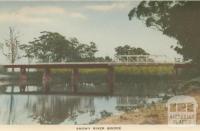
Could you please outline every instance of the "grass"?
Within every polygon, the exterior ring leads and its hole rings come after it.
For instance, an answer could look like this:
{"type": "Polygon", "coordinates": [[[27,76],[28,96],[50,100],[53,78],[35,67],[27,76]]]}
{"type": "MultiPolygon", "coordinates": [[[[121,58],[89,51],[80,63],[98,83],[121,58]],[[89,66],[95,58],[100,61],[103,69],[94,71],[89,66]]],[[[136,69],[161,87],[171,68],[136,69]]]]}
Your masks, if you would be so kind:
{"type": "MultiPolygon", "coordinates": [[[[107,69],[102,69],[104,68],[100,69],[101,68],[97,69],[99,68],[91,69],[87,68],[85,69],[79,69],[79,72],[82,74],[100,74],[108,72],[107,71],[107,69]]],[[[57,74],[68,74],[72,73],[73,70],[68,68],[69,69],[51,69],[51,71],[54,75],[54,73],[57,74]]],[[[39,70],[37,71],[39,72],[43,72],[43,70],[41,69],[39,70]]]]}
{"type": "MultiPolygon", "coordinates": [[[[173,66],[156,66],[140,67],[131,67],[121,66],[117,66],[119,67],[115,67],[114,69],[117,74],[130,74],[128,75],[132,74],[132,75],[136,74],[136,75],[140,74],[149,75],[147,74],[153,75],[151,74],[156,75],[165,74],[169,75],[174,73],[174,69],[173,66]]],[[[82,74],[105,74],[107,71],[107,69],[101,68],[89,69],[91,68],[87,68],[83,69],[79,69],[79,72],[82,74]]],[[[72,69],[51,69],[52,73],[63,73],[67,74],[72,72],[72,69]]]]}
{"type": "MultiPolygon", "coordinates": [[[[123,66],[116,66],[118,67],[114,67],[115,73],[119,74],[136,75],[160,75],[164,74],[169,75],[174,73],[174,70],[173,66],[152,66],[144,67],[146,66],[141,67],[137,67],[135,66],[131,67],[123,66]]],[[[91,68],[93,69],[87,68],[81,69],[79,69],[80,74],[104,74],[108,71],[107,70],[106,68],[91,68]]],[[[71,74],[72,70],[73,69],[68,68],[66,69],[51,69],[51,72],[54,74],[71,74]]],[[[5,73],[6,73],[4,68],[0,67],[0,72],[5,73]]],[[[43,71],[43,69],[39,69],[35,72],[42,73],[43,71]]]]}
{"type": "MultiPolygon", "coordinates": [[[[149,80],[154,78],[157,79],[159,79],[161,75],[163,79],[166,75],[166,77],[170,77],[174,72],[173,66],[158,66],[138,67],[131,67],[119,66],[114,68],[115,72],[115,77],[116,81],[130,81],[130,82],[134,80],[134,81],[144,79],[142,80],[147,79],[149,80]]],[[[82,69],[79,69],[81,79],[87,81],[105,81],[106,79],[106,77],[107,69],[101,68],[95,68],[89,69],[91,68],[86,68],[82,69]]],[[[72,69],[68,68],[69,69],[51,69],[51,71],[53,75],[56,79],[60,80],[65,79],[63,80],[70,79],[71,77],[72,69]]],[[[43,69],[39,69],[35,72],[31,72],[27,73],[29,77],[33,80],[36,80],[41,79],[42,75],[44,71],[43,69]]],[[[12,79],[19,79],[19,72],[12,73],[10,72],[7,72],[3,73],[12,76],[12,79]]]]}
{"type": "Polygon", "coordinates": [[[159,75],[164,74],[169,75],[174,73],[174,71],[173,66],[156,66],[140,67],[126,67],[122,66],[120,67],[115,67],[115,69],[116,73],[121,74],[136,75],[159,75]]]}

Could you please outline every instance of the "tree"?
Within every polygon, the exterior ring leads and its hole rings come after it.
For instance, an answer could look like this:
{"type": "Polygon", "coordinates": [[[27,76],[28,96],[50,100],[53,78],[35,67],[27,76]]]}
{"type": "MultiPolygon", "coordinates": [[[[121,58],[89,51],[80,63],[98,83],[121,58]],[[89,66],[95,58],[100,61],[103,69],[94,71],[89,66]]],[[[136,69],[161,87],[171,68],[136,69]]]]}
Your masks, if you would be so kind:
{"type": "MultiPolygon", "coordinates": [[[[6,56],[8,60],[9,60],[11,64],[14,64],[16,61],[17,60],[20,58],[18,50],[19,50],[19,46],[20,44],[18,38],[19,37],[18,34],[13,27],[9,27],[9,38],[4,41],[6,42],[2,43],[1,44],[1,48],[4,56],[6,56]]],[[[14,71],[14,68],[11,70],[14,71]]]]}
{"type": "Polygon", "coordinates": [[[176,39],[178,42],[177,41],[177,46],[173,47],[177,53],[182,54],[185,60],[192,59],[193,64],[199,65],[200,68],[200,43],[199,45],[200,39],[199,35],[200,33],[200,2],[198,1],[142,1],[137,7],[132,9],[129,13],[129,16],[128,14],[130,20],[134,17],[135,17],[145,22],[147,27],[153,27],[158,30],[162,32],[163,32],[163,34],[176,39]]]}
{"type": "Polygon", "coordinates": [[[95,57],[95,61],[98,62],[112,62],[112,58],[108,57],[110,56],[107,56],[103,57],[95,57]]]}
{"type": "Polygon", "coordinates": [[[28,59],[28,63],[29,65],[34,58],[34,54],[33,56],[34,51],[31,47],[30,45],[20,45],[20,49],[24,50],[25,54],[23,57],[26,57],[28,59]]]}
{"type": "Polygon", "coordinates": [[[90,44],[89,45],[85,44],[80,44],[80,45],[82,48],[82,52],[80,53],[81,55],[81,59],[84,61],[94,61],[95,59],[95,53],[98,51],[97,48],[96,44],[94,42],[90,42],[90,44]]]}
{"type": "Polygon", "coordinates": [[[73,53],[72,51],[73,57],[73,61],[94,61],[96,59],[95,54],[98,50],[96,44],[97,43],[91,42],[88,44],[86,44],[79,42],[80,41],[76,38],[71,38],[70,41],[72,43],[73,47],[73,53]]]}
{"type": "MultiPolygon", "coordinates": [[[[9,27],[9,38],[4,41],[6,42],[2,43],[1,44],[1,48],[4,56],[6,56],[8,60],[9,60],[11,64],[13,64],[20,58],[19,53],[19,49],[20,43],[18,39],[19,37],[18,33],[14,30],[16,29],[12,27],[9,27]]],[[[12,116],[13,104],[14,98],[12,93],[10,96],[10,107],[9,112],[10,110],[8,122],[10,125],[10,121],[12,116]]],[[[14,85],[12,84],[11,92],[13,93],[14,89],[14,85]]],[[[12,68],[12,72],[14,72],[14,68],[12,68]]]]}
{"type": "Polygon", "coordinates": [[[14,28],[10,27],[9,28],[9,39],[6,39],[4,43],[1,43],[1,48],[3,52],[3,56],[4,55],[7,57],[11,64],[14,64],[19,57],[18,51],[19,47],[18,35],[15,30],[14,28]]]}
{"type": "Polygon", "coordinates": [[[75,38],[71,38],[68,40],[72,43],[73,49],[71,55],[73,59],[71,60],[76,61],[80,61],[81,59],[81,55],[83,52],[82,47],[83,49],[83,45],[81,44],[80,43],[78,39],[74,37],[75,38]]]}
{"type": "Polygon", "coordinates": [[[107,62],[111,62],[112,60],[113,59],[108,56],[105,56],[104,61],[107,62]]]}
{"type": "Polygon", "coordinates": [[[138,48],[132,47],[128,45],[123,45],[125,46],[119,46],[115,48],[116,55],[149,55],[144,49],[140,48],[138,48]]]}
{"type": "MultiPolygon", "coordinates": [[[[137,61],[137,58],[139,57],[134,57],[128,58],[125,56],[120,56],[119,58],[119,55],[149,55],[149,53],[147,53],[144,49],[140,48],[138,48],[132,47],[128,45],[123,45],[125,46],[119,46],[115,48],[116,55],[115,53],[115,55],[118,60],[123,61],[131,60],[132,61],[137,61]]],[[[140,59],[145,60],[145,57],[144,56],[140,56],[140,59]]]]}
{"type": "Polygon", "coordinates": [[[58,33],[43,31],[45,32],[41,32],[42,35],[37,38],[34,38],[34,41],[29,42],[29,44],[27,45],[25,44],[20,46],[21,49],[24,50],[25,54],[24,57],[31,58],[35,58],[41,62],[59,62],[66,61],[70,60],[72,56],[71,55],[73,50],[73,46],[71,42],[69,41],[63,36],[58,33]]]}
{"type": "Polygon", "coordinates": [[[34,58],[40,62],[59,62],[78,61],[87,61],[85,60],[93,61],[95,58],[95,53],[97,52],[97,48],[95,43],[91,41],[89,45],[80,43],[77,38],[70,38],[69,40],[60,34],[55,32],[51,32],[43,31],[40,36],[27,44],[21,45],[20,47],[25,53],[24,57],[27,57],[29,60],[34,58]]]}

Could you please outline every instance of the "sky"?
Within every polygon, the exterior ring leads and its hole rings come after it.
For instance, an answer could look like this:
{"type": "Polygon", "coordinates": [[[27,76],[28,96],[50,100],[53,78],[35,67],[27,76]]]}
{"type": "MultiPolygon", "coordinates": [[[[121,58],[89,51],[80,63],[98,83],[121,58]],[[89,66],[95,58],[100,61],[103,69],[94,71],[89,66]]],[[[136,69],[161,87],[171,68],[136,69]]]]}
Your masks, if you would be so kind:
{"type": "MultiPolygon", "coordinates": [[[[103,0],[89,1],[78,1],[74,0],[68,1],[58,1],[54,0],[46,1],[48,0],[40,1],[27,0],[25,1],[20,0],[14,1],[0,1],[0,43],[4,42],[9,36],[9,27],[14,27],[17,32],[19,32],[19,39],[21,44],[26,44],[30,41],[39,36],[41,31],[48,31],[57,32],[63,35],[67,38],[76,37],[80,42],[84,43],[95,42],[98,48],[97,56],[107,56],[113,57],[115,52],[114,53],[114,48],[121,45],[122,46],[127,44],[134,47],[140,47],[144,49],[151,54],[158,55],[166,55],[170,57],[180,57],[174,50],[169,47],[172,45],[176,45],[177,41],[162,34],[163,33],[154,29],[146,27],[144,23],[136,18],[130,21],[129,22],[128,15],[130,10],[138,5],[140,1],[107,1],[103,0]]],[[[8,63],[8,60],[0,53],[0,64],[8,63]]],[[[26,62],[22,58],[22,60],[18,62],[26,62]]]]}

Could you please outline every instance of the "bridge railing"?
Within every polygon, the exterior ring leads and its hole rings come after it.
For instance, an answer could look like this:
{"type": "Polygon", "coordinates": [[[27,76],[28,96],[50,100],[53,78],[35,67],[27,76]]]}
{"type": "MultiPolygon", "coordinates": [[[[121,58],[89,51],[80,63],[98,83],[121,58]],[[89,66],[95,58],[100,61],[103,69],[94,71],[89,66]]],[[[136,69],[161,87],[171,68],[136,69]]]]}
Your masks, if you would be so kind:
{"type": "Polygon", "coordinates": [[[183,64],[188,63],[188,61],[184,61],[180,58],[172,58],[168,57],[165,55],[118,55],[114,56],[114,57],[112,61],[105,62],[107,61],[92,61],[76,62],[57,62],[40,63],[34,62],[36,63],[28,63],[30,64],[24,63],[20,63],[21,65],[23,64],[30,65],[47,64],[51,65],[58,64],[58,65],[61,64],[79,64],[83,65],[86,64],[158,64],[166,64],[183,64]]]}
{"type": "Polygon", "coordinates": [[[179,63],[183,63],[184,61],[180,58],[170,58],[165,55],[116,55],[113,60],[114,62],[119,63],[142,63],[146,64],[151,63],[175,63],[173,64],[179,63]]]}

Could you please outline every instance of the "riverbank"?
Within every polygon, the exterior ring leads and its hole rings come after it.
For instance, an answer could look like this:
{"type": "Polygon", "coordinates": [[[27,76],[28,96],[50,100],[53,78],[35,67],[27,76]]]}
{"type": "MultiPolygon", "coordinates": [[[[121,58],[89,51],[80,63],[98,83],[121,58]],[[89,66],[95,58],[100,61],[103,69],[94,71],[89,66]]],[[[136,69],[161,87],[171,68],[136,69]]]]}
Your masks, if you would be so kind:
{"type": "Polygon", "coordinates": [[[0,86],[3,86],[9,84],[9,82],[7,81],[0,81],[0,86]]]}
{"type": "Polygon", "coordinates": [[[9,76],[8,75],[4,75],[0,74],[0,86],[6,85],[10,82],[8,82],[9,76]]]}
{"type": "MultiPolygon", "coordinates": [[[[115,73],[118,74],[138,75],[170,75],[174,74],[174,70],[173,66],[169,65],[153,66],[153,65],[151,66],[118,66],[114,67],[115,73]]],[[[80,74],[103,74],[107,73],[107,69],[101,68],[95,68],[93,69],[89,68],[85,68],[83,69],[79,69],[80,74]]],[[[71,74],[72,70],[71,68],[61,69],[53,69],[52,67],[51,72],[54,74],[71,74]]],[[[0,67],[0,74],[19,74],[19,70],[15,70],[17,71],[13,73],[11,72],[7,72],[4,68],[0,67]]],[[[43,73],[43,69],[36,69],[38,70],[33,70],[30,72],[28,73],[43,73]]]]}
{"type": "MultiPolygon", "coordinates": [[[[167,118],[167,111],[166,102],[162,102],[160,103],[152,104],[151,106],[147,107],[142,107],[136,110],[132,110],[128,112],[126,112],[122,114],[117,116],[113,116],[107,117],[103,119],[102,119],[95,124],[166,124],[168,123],[167,118]]],[[[191,96],[195,98],[199,106],[200,104],[200,91],[195,91],[185,94],[191,96]]],[[[197,124],[200,124],[200,108],[198,108],[197,111],[197,124]]]]}

